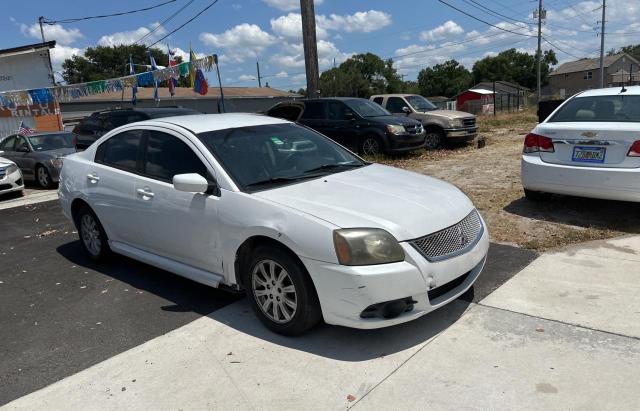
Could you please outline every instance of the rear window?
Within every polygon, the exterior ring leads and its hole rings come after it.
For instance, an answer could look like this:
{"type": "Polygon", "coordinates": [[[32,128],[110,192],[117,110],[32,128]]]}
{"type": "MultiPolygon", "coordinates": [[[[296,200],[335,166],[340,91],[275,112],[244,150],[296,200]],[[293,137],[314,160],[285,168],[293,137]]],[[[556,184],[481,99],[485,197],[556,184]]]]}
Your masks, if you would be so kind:
{"type": "Polygon", "coordinates": [[[303,119],[321,119],[325,118],[324,107],[325,106],[324,102],[306,102],[305,105],[304,111],[301,117],[303,119]]]}
{"type": "Polygon", "coordinates": [[[611,96],[601,96],[579,97],[572,99],[562,106],[547,122],[640,122],[640,96],[636,95],[613,95],[611,96]]]}

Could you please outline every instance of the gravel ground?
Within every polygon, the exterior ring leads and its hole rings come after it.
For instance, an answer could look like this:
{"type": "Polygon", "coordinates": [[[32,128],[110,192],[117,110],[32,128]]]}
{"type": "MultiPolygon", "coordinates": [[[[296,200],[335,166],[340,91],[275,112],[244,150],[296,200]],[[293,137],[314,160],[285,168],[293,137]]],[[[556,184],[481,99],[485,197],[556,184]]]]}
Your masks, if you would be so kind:
{"type": "Polygon", "coordinates": [[[609,238],[626,234],[640,234],[640,204],[559,196],[553,196],[542,202],[534,203],[525,199],[520,180],[520,156],[523,138],[536,124],[535,114],[529,111],[524,113],[499,115],[496,119],[490,116],[479,117],[480,130],[487,143],[484,148],[478,149],[472,144],[393,158],[386,158],[377,161],[387,164],[425,174],[445,180],[457,186],[471,198],[487,221],[492,241],[542,251],[589,240],[609,238]]]}

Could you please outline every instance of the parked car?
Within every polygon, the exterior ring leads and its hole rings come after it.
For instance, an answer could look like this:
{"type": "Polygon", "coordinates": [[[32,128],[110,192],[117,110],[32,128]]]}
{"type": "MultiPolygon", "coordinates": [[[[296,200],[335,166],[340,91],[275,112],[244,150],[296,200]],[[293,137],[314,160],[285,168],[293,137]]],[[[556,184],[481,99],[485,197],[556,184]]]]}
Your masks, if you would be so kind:
{"type": "Polygon", "coordinates": [[[72,130],[76,137],[76,144],[78,148],[83,149],[87,147],[107,132],[123,125],[139,121],[173,116],[184,115],[203,114],[195,110],[177,107],[162,107],[160,108],[137,108],[115,109],[101,111],[92,113],[91,116],[82,119],[72,130]]]}
{"type": "Polygon", "coordinates": [[[309,100],[298,100],[279,103],[267,111],[268,115],[300,123],[321,133],[344,146],[357,150],[360,154],[373,155],[384,153],[390,154],[411,151],[424,147],[425,139],[425,134],[420,122],[408,118],[395,116],[378,106],[365,99],[355,98],[339,98],[335,97],[309,100]]]}
{"type": "Polygon", "coordinates": [[[521,165],[521,178],[526,197],[533,200],[544,199],[544,193],[553,193],[595,198],[640,202],[640,85],[624,88],[619,87],[585,91],[573,96],[556,109],[546,120],[539,124],[525,137],[521,165]]]}
{"type": "Polygon", "coordinates": [[[24,136],[16,134],[8,136],[0,141],[0,151],[4,151],[4,156],[17,164],[23,175],[25,180],[34,181],[42,188],[52,188],[59,180],[59,174],[65,156],[75,152],[74,138],[71,132],[41,132],[24,136]]]}
{"type": "Polygon", "coordinates": [[[59,196],[64,213],[76,224],[84,251],[93,259],[103,259],[111,250],[210,286],[246,290],[253,309],[264,324],[276,332],[289,335],[302,333],[323,319],[328,323],[358,328],[378,328],[409,321],[451,302],[472,286],[484,266],[488,249],[488,233],[482,218],[469,199],[453,185],[420,174],[367,162],[312,129],[280,119],[251,114],[217,114],[152,120],[124,126],[108,133],[85,151],[70,156],[64,161],[59,196]]]}
{"type": "MultiPolygon", "coordinates": [[[[22,173],[17,165],[12,161],[2,157],[0,159],[0,195],[16,192],[22,192],[24,188],[24,183],[22,173]]],[[[0,157],[4,154],[4,152],[0,150],[0,157]]]]}
{"type": "Polygon", "coordinates": [[[371,100],[377,103],[395,115],[405,115],[421,122],[426,132],[426,149],[434,149],[440,147],[449,142],[467,142],[473,140],[477,135],[476,116],[466,112],[450,110],[441,110],[423,96],[412,94],[386,94],[370,96],[371,100]]]}

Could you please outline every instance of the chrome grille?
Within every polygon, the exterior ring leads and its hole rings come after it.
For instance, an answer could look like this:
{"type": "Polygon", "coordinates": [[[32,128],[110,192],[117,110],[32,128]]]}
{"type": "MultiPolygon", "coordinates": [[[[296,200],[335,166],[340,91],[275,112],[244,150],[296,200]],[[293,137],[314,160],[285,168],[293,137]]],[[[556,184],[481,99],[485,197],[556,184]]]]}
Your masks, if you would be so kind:
{"type": "Polygon", "coordinates": [[[478,212],[475,209],[458,223],[439,231],[411,241],[411,245],[419,251],[428,261],[439,261],[453,257],[462,253],[474,246],[482,235],[483,231],[483,226],[478,212]]]}
{"type": "Polygon", "coordinates": [[[475,117],[471,117],[469,118],[464,118],[463,121],[463,125],[466,127],[475,127],[476,123],[476,119],[475,117]]]}

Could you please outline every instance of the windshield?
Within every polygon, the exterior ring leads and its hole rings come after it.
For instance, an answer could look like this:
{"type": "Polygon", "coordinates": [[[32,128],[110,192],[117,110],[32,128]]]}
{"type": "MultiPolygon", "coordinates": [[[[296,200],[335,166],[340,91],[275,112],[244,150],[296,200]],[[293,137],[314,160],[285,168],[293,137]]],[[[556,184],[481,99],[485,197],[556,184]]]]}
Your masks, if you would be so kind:
{"type": "Polygon", "coordinates": [[[61,133],[57,134],[47,134],[32,136],[28,136],[29,141],[35,151],[41,151],[54,150],[64,148],[74,148],[73,138],[71,133],[61,133]]]}
{"type": "Polygon", "coordinates": [[[547,122],[640,122],[640,96],[636,95],[611,95],[609,96],[578,97],[572,99],[562,106],[547,122]]]}
{"type": "Polygon", "coordinates": [[[277,185],[288,184],[347,170],[368,164],[325,137],[309,129],[293,124],[273,124],[212,131],[198,134],[199,138],[220,162],[239,187],[245,191],[253,191],[272,187],[277,185]]]}
{"type": "Polygon", "coordinates": [[[392,114],[378,104],[364,99],[354,99],[352,100],[346,100],[343,102],[362,117],[367,117],[388,116],[392,114]]]}
{"type": "Polygon", "coordinates": [[[412,106],[415,111],[428,111],[437,110],[436,106],[424,97],[417,95],[413,95],[411,96],[406,96],[405,98],[410,105],[412,106]]]}

